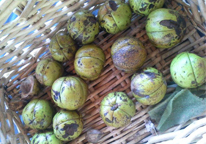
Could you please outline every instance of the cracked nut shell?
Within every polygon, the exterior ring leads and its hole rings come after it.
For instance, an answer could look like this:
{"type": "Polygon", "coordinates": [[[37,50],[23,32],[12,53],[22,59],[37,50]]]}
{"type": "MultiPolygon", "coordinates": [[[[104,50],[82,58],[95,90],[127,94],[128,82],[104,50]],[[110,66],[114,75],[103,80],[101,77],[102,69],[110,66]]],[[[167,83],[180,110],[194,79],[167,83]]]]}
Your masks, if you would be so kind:
{"type": "Polygon", "coordinates": [[[156,69],[151,67],[150,67],[143,69],[141,73],[134,74],[133,78],[132,76],[131,86],[131,90],[134,97],[141,103],[145,105],[153,105],[159,103],[164,97],[166,93],[167,88],[167,84],[161,73],[156,69]]]}
{"type": "Polygon", "coordinates": [[[53,58],[58,61],[61,62],[65,62],[70,60],[74,58],[75,53],[77,49],[75,44],[72,38],[64,31],[60,31],[58,32],[52,37],[49,47],[49,49],[53,58]]]}
{"type": "Polygon", "coordinates": [[[98,15],[99,22],[102,28],[107,32],[113,34],[115,34],[126,29],[130,24],[131,22],[132,12],[128,4],[125,3],[121,0],[108,0],[104,3],[105,4],[101,6],[99,10],[98,15]]]}
{"type": "Polygon", "coordinates": [[[81,79],[78,77],[73,76],[69,76],[67,77],[62,77],[58,79],[53,83],[51,91],[51,95],[55,103],[61,108],[69,110],[75,110],[82,106],[85,102],[87,98],[88,92],[88,87],[86,83],[81,79]]]}
{"type": "Polygon", "coordinates": [[[55,136],[59,139],[63,141],[70,141],[78,137],[81,133],[83,129],[83,125],[81,116],[75,111],[71,111],[61,110],[54,116],[53,121],[53,128],[55,136]]]}
{"type": "Polygon", "coordinates": [[[63,66],[61,65],[57,62],[50,58],[46,58],[48,59],[44,59],[39,62],[36,68],[36,77],[38,81],[42,84],[46,86],[52,86],[52,85],[55,80],[63,75],[63,66]]]}
{"type": "Polygon", "coordinates": [[[99,32],[99,24],[97,20],[95,19],[94,15],[89,12],[90,11],[84,10],[82,10],[77,12],[73,15],[71,17],[68,21],[68,23],[67,28],[70,35],[74,40],[80,42],[82,44],[88,44],[94,41],[94,40],[97,36],[99,32]]]}
{"type": "Polygon", "coordinates": [[[102,49],[93,44],[89,45],[85,45],[78,50],[75,56],[74,67],[76,72],[79,76],[85,80],[93,80],[97,79],[100,75],[104,67],[105,61],[105,55],[102,49]]]}
{"type": "Polygon", "coordinates": [[[26,78],[27,79],[23,81],[20,86],[20,89],[22,93],[21,92],[21,97],[27,99],[32,98],[30,97],[35,96],[39,93],[40,89],[40,85],[36,78],[32,75],[30,75],[30,76],[26,78]]]}
{"type": "Polygon", "coordinates": [[[24,123],[29,127],[33,129],[42,130],[47,128],[51,124],[54,113],[54,110],[49,102],[45,100],[41,99],[34,99],[27,104],[23,110],[22,115],[24,123]]]}
{"type": "Polygon", "coordinates": [[[146,16],[149,15],[150,12],[154,11],[154,10],[162,7],[165,1],[166,0],[129,0],[129,3],[131,7],[134,12],[134,13],[139,14],[146,16]]]}
{"type": "Polygon", "coordinates": [[[123,71],[127,73],[133,73],[137,71],[144,63],[146,59],[147,54],[145,49],[143,45],[137,38],[129,37],[124,37],[117,39],[112,46],[111,50],[111,54],[113,62],[116,68],[123,71]]]}
{"type": "Polygon", "coordinates": [[[147,19],[146,26],[146,32],[149,38],[149,39],[154,45],[155,46],[159,48],[170,48],[176,45],[181,41],[185,34],[186,28],[186,23],[184,19],[177,11],[169,9],[164,8],[160,8],[160,9],[155,10],[150,13],[147,19]]]}
{"type": "Polygon", "coordinates": [[[53,132],[46,132],[44,133],[36,133],[32,138],[31,144],[63,144],[63,142],[61,140],[57,139],[53,132]]]}
{"type": "Polygon", "coordinates": [[[183,52],[179,54],[172,60],[170,67],[171,76],[175,83],[181,87],[186,88],[195,88],[202,85],[202,84],[206,82],[206,71],[205,73],[206,67],[206,59],[204,58],[202,58],[195,54],[187,52],[183,52]]]}
{"type": "Polygon", "coordinates": [[[100,108],[100,115],[102,119],[107,126],[110,126],[118,128],[118,127],[122,127],[130,123],[131,119],[135,114],[136,108],[135,110],[135,106],[132,100],[123,92],[113,92],[111,93],[110,93],[102,100],[100,108]]]}

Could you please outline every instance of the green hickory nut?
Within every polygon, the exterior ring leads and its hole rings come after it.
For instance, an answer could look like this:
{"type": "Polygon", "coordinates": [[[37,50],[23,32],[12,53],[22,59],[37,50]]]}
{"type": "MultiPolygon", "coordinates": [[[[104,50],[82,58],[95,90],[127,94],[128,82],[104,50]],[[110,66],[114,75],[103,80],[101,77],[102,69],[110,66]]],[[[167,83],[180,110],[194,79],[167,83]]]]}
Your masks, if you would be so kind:
{"type": "Polygon", "coordinates": [[[111,50],[111,54],[113,62],[116,68],[123,71],[127,73],[133,73],[137,71],[144,63],[146,59],[147,53],[144,46],[143,45],[137,38],[129,37],[124,37],[117,39],[112,46],[111,50]]]}
{"type": "Polygon", "coordinates": [[[67,32],[63,31],[59,31],[52,37],[49,47],[49,49],[53,58],[58,61],[61,62],[65,62],[73,59],[76,51],[77,49],[75,43],[72,38],[71,38],[67,32]]]}
{"type": "Polygon", "coordinates": [[[56,137],[53,132],[46,132],[44,133],[37,133],[32,137],[31,144],[63,144],[63,142],[57,138],[56,137]]]}
{"type": "Polygon", "coordinates": [[[131,7],[134,12],[134,13],[146,16],[150,14],[148,13],[150,13],[155,10],[162,7],[165,1],[166,0],[129,0],[130,7],[131,7]]]}
{"type": "Polygon", "coordinates": [[[51,107],[51,103],[45,100],[41,99],[34,99],[27,104],[23,110],[22,115],[24,123],[29,127],[33,129],[41,130],[45,129],[50,126],[51,122],[52,124],[52,119],[54,115],[54,110],[52,106],[51,107]]]}
{"type": "Polygon", "coordinates": [[[143,69],[141,73],[134,74],[133,78],[132,76],[131,86],[131,90],[133,95],[137,100],[139,102],[144,105],[153,105],[159,103],[164,97],[166,93],[167,88],[167,84],[161,73],[156,69],[151,67],[149,67],[144,69],[143,69]]]}
{"type": "Polygon", "coordinates": [[[155,10],[150,13],[147,19],[146,26],[146,32],[150,41],[155,46],[159,48],[170,48],[176,45],[181,41],[185,34],[186,30],[186,23],[184,19],[177,11],[169,9],[164,8],[160,8],[160,9],[155,10]]]}
{"type": "Polygon", "coordinates": [[[122,127],[130,123],[131,119],[135,114],[136,108],[135,110],[135,106],[132,100],[123,92],[114,92],[110,93],[102,100],[100,108],[100,115],[105,124],[108,126],[116,127],[117,128],[122,127]]]}
{"type": "Polygon", "coordinates": [[[105,4],[101,6],[99,10],[98,15],[99,22],[102,28],[107,32],[113,34],[115,34],[128,28],[131,22],[132,12],[128,4],[125,3],[121,0],[108,0],[104,3],[105,4]]]}
{"type": "Polygon", "coordinates": [[[59,110],[61,111],[57,112],[53,119],[53,128],[55,136],[59,139],[63,141],[70,141],[78,137],[81,133],[83,129],[83,125],[81,116],[75,111],[59,110]]]}
{"type": "Polygon", "coordinates": [[[104,67],[105,61],[105,55],[102,49],[93,44],[89,44],[91,45],[85,45],[78,50],[75,56],[74,67],[76,72],[82,79],[87,80],[93,80],[97,79],[100,75],[104,67]]]}
{"type": "Polygon", "coordinates": [[[204,58],[202,58],[195,54],[187,52],[183,52],[179,54],[172,60],[170,67],[171,76],[175,83],[181,87],[186,88],[196,88],[199,86],[200,86],[206,82],[206,59],[204,58]]]}
{"type": "Polygon", "coordinates": [[[73,76],[70,76],[66,77],[62,77],[58,79],[53,83],[51,91],[51,95],[55,103],[61,108],[69,110],[75,110],[81,107],[85,102],[87,98],[88,94],[88,87],[87,85],[81,78],[73,76]]]}
{"type": "Polygon", "coordinates": [[[50,58],[46,58],[48,59],[44,59],[39,62],[36,68],[36,77],[39,82],[43,85],[48,86],[52,86],[53,82],[58,78],[62,76],[64,71],[63,66],[61,65],[57,62],[50,58]]]}
{"type": "Polygon", "coordinates": [[[89,12],[90,11],[85,10],[81,10],[72,15],[71,17],[68,21],[67,28],[70,35],[74,40],[82,44],[88,44],[94,41],[94,40],[97,36],[99,32],[99,24],[97,20],[95,19],[94,15],[89,12]]]}

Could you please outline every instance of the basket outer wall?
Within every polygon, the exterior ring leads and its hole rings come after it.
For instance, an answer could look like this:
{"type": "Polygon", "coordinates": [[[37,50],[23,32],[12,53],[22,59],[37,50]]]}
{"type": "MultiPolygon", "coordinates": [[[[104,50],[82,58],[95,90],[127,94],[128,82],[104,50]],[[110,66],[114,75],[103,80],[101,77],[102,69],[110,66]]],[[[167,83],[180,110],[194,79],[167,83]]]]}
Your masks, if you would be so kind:
{"type": "MultiPolygon", "coordinates": [[[[143,42],[148,54],[147,59],[143,67],[153,66],[162,72],[167,81],[171,81],[169,67],[172,59],[179,53],[185,51],[189,51],[197,54],[202,57],[206,57],[206,48],[205,39],[206,41],[204,22],[204,16],[200,13],[189,13],[190,8],[194,10],[195,3],[188,5],[178,0],[167,1],[166,2],[166,7],[179,11],[184,17],[187,23],[187,29],[185,37],[180,44],[170,49],[156,49],[149,41],[145,31],[145,24],[146,18],[135,15],[133,15],[132,22],[128,29],[115,35],[108,34],[103,31],[100,32],[94,43],[104,50],[106,57],[106,64],[100,78],[91,82],[87,82],[89,85],[89,95],[87,100],[83,107],[79,109],[84,121],[84,130],[80,136],[71,143],[86,143],[85,133],[90,129],[98,129],[106,134],[100,141],[104,143],[133,143],[146,142],[152,134],[146,129],[145,124],[149,118],[147,112],[150,108],[136,102],[130,91],[131,74],[127,74],[116,69],[113,64],[110,54],[110,49],[114,41],[118,38],[124,36],[132,36],[137,38],[143,42]],[[129,125],[122,128],[116,129],[106,126],[101,119],[99,115],[99,108],[101,100],[111,91],[125,91],[136,104],[136,113],[129,125]],[[191,17],[198,14],[200,18],[199,21],[191,17]]],[[[40,60],[51,56],[48,49],[49,39],[59,30],[66,27],[67,21],[74,11],[82,8],[86,9],[93,8],[91,11],[96,10],[103,1],[91,0],[86,3],[84,0],[68,0],[61,2],[56,0],[46,1],[38,1],[34,0],[26,1],[18,1],[7,0],[7,2],[3,2],[0,10],[5,12],[0,14],[0,30],[3,30],[0,34],[0,79],[0,120],[1,124],[0,129],[0,135],[1,143],[22,143],[29,143],[31,137],[36,131],[29,128],[23,124],[20,117],[23,103],[19,100],[20,96],[19,85],[28,76],[34,73],[37,64],[40,60]],[[12,10],[19,16],[15,20],[4,25],[12,10]],[[11,104],[11,97],[19,99],[18,106],[13,110],[9,107],[11,104]],[[55,2],[60,2],[55,6],[53,6],[55,2]],[[65,9],[58,11],[61,8],[65,9]],[[50,23],[46,21],[51,20],[50,23]],[[17,127],[18,132],[15,131],[17,127]]],[[[37,97],[53,102],[50,96],[50,87],[45,87],[37,97]]],[[[73,60],[63,64],[68,75],[75,75],[73,60]]],[[[174,89],[168,88],[168,93],[174,89]]],[[[205,117],[204,113],[201,118],[205,117]]],[[[173,131],[174,129],[169,130],[173,131]]]]}

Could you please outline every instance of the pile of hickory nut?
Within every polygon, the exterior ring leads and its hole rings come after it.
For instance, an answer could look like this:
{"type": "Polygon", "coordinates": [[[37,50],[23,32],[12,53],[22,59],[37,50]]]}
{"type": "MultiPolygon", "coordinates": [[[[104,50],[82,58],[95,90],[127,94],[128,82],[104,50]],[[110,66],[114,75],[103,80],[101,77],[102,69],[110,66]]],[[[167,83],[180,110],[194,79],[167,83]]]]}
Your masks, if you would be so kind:
{"type": "MultiPolygon", "coordinates": [[[[52,58],[42,59],[36,67],[35,76],[29,76],[26,80],[22,82],[20,87],[22,94],[22,98],[27,98],[32,99],[24,108],[22,114],[25,125],[33,129],[40,130],[47,130],[51,123],[53,129],[46,132],[39,132],[34,135],[31,144],[46,142],[52,144],[58,144],[64,141],[70,141],[78,137],[81,133],[83,128],[82,117],[76,110],[82,106],[87,99],[88,93],[88,87],[84,80],[90,81],[97,80],[105,66],[105,54],[101,48],[92,43],[98,34],[100,28],[108,33],[115,34],[128,28],[131,22],[132,11],[137,14],[147,16],[146,31],[150,41],[155,46],[159,48],[170,48],[176,45],[181,41],[185,34],[186,24],[184,19],[177,11],[169,9],[163,8],[164,0],[129,0],[129,5],[122,0],[108,0],[99,8],[97,20],[93,14],[86,10],[80,10],[71,16],[67,26],[68,32],[63,31],[59,31],[52,37],[49,48],[52,58]],[[37,95],[41,86],[51,86],[51,96],[54,102],[61,110],[56,112],[51,104],[47,100],[30,97],[37,95]],[[75,71],[78,76],[63,76],[64,70],[61,63],[72,60],[74,58],[74,67],[75,71]],[[83,45],[77,50],[78,44],[83,45]]],[[[143,68],[140,72],[136,73],[146,61],[147,53],[141,41],[134,37],[119,37],[113,44],[111,48],[111,57],[116,68],[127,73],[134,73],[131,82],[131,90],[133,95],[138,101],[144,105],[152,105],[156,104],[162,100],[166,92],[167,84],[162,74],[156,69],[151,67],[143,68]]],[[[171,74],[174,81],[180,86],[184,88],[195,88],[205,83],[206,75],[204,71],[206,64],[205,59],[188,52],[184,52],[177,55],[171,63],[171,74]]],[[[136,109],[132,100],[123,92],[111,92],[101,101],[100,114],[102,119],[106,125],[118,128],[127,125],[135,114],[136,109]]]]}

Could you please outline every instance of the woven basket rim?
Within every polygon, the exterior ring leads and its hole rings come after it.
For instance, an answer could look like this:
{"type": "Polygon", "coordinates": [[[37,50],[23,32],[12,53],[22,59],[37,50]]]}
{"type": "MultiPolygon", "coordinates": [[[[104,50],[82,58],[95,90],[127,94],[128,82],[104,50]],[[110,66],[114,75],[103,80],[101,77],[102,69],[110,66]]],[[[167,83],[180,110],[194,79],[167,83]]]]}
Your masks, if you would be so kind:
{"type": "MultiPolygon", "coordinates": [[[[84,129],[82,135],[70,143],[86,143],[86,132],[91,128],[99,129],[106,134],[101,140],[104,143],[138,143],[176,142],[203,141],[206,133],[203,129],[206,125],[205,121],[206,113],[189,121],[184,125],[180,125],[174,128],[169,129],[166,134],[162,134],[158,136],[153,136],[154,131],[148,131],[145,126],[148,121],[149,117],[147,113],[150,108],[136,102],[130,91],[131,74],[127,74],[116,69],[112,63],[110,55],[110,48],[113,42],[120,36],[132,36],[138,38],[146,47],[148,55],[146,62],[143,67],[149,66],[153,66],[162,72],[167,81],[172,80],[169,71],[169,65],[172,59],[179,53],[185,51],[190,51],[206,58],[206,14],[205,16],[206,5],[204,0],[192,0],[188,2],[184,0],[174,0],[172,1],[166,0],[168,8],[173,8],[180,12],[187,20],[187,33],[180,44],[171,49],[157,49],[149,42],[144,29],[146,18],[134,15],[130,27],[126,30],[115,35],[108,34],[102,30],[93,42],[104,50],[106,57],[106,61],[105,68],[99,79],[89,83],[89,88],[90,94],[88,99],[84,106],[79,110],[82,114],[84,118],[84,129]],[[125,91],[131,99],[135,102],[137,111],[130,124],[125,127],[117,129],[105,126],[98,114],[99,104],[103,98],[111,91],[125,91]],[[195,136],[193,140],[191,136],[195,135],[191,129],[201,133],[201,137],[195,136]],[[161,138],[173,134],[176,135],[165,140],[161,138]],[[180,137],[178,133],[182,133],[180,137]]],[[[40,60],[51,56],[48,49],[49,40],[58,30],[66,28],[67,21],[74,11],[81,9],[89,9],[94,12],[105,0],[70,0],[60,1],[56,0],[48,1],[40,1],[36,0],[24,1],[16,1],[8,0],[6,1],[1,1],[0,10],[5,12],[0,15],[1,22],[0,23],[0,101],[0,115],[3,115],[0,119],[1,124],[0,129],[0,133],[1,143],[29,143],[31,137],[36,131],[30,129],[24,125],[20,117],[22,109],[21,106],[25,104],[20,98],[19,87],[20,83],[28,76],[34,74],[34,70],[37,64],[40,60]],[[14,111],[10,108],[11,100],[16,98],[21,101],[14,109],[20,108],[20,111],[14,111]],[[19,17],[10,23],[4,24],[12,10],[19,17]],[[36,31],[28,35],[31,31],[36,31]],[[16,47],[19,43],[20,47],[16,47]],[[41,11],[37,12],[38,8],[41,11]],[[27,135],[28,132],[32,135],[27,135]],[[28,44],[29,47],[25,48],[28,44]]],[[[50,96],[50,87],[45,87],[37,97],[51,101],[50,96]]],[[[72,65],[73,61],[63,64],[68,75],[75,75],[74,67],[72,65]]],[[[167,92],[172,92],[175,88],[168,88],[167,92]]]]}

